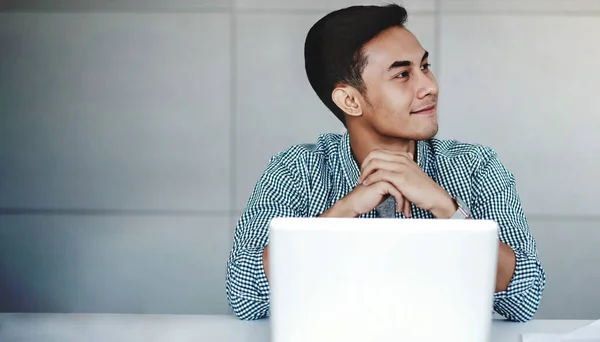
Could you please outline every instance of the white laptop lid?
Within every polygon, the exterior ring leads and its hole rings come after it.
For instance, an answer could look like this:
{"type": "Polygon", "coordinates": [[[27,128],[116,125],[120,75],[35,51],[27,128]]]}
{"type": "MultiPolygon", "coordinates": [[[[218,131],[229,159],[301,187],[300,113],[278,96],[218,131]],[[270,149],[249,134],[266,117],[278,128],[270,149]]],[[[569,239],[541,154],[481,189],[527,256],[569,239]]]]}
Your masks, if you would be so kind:
{"type": "Polygon", "coordinates": [[[269,261],[271,296],[271,316],[272,342],[388,342],[392,341],[465,342],[489,342],[498,248],[497,225],[494,221],[475,220],[286,218],[272,219],[270,226],[269,261]]]}

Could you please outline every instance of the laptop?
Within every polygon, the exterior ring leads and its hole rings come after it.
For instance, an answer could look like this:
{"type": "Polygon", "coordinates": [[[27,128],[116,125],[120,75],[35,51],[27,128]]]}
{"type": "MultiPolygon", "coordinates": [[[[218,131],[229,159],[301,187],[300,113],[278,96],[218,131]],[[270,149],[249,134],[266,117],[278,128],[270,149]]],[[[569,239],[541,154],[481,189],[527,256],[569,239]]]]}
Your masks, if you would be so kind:
{"type": "Polygon", "coordinates": [[[275,218],[270,223],[269,262],[271,342],[485,342],[490,341],[498,246],[498,225],[493,221],[481,220],[399,219],[275,218]]]}

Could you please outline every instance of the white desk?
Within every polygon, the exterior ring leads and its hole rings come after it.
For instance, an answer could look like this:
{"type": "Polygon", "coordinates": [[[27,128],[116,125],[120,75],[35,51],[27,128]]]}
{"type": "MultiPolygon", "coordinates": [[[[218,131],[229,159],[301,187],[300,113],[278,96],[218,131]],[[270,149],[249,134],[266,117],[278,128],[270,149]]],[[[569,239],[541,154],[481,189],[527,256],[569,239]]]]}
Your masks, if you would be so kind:
{"type": "MultiPolygon", "coordinates": [[[[0,342],[78,342],[82,341],[91,342],[160,342],[269,342],[269,324],[268,319],[250,322],[240,321],[232,316],[139,315],[99,314],[0,314],[0,342]]],[[[517,323],[495,320],[492,329],[493,342],[520,342],[520,334],[524,332],[538,332],[542,333],[565,332],[584,326],[592,321],[546,320],[536,320],[526,323],[517,323]]]]}

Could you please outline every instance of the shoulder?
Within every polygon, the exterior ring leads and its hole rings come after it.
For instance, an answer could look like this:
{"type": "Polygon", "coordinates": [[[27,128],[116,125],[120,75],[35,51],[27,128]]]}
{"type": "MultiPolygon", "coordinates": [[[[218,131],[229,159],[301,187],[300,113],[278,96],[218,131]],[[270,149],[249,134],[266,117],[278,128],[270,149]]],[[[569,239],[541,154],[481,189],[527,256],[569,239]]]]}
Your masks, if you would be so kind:
{"type": "Polygon", "coordinates": [[[432,149],[437,159],[443,159],[451,162],[460,160],[469,161],[475,164],[485,164],[497,158],[497,152],[491,147],[480,144],[463,142],[456,140],[449,140],[433,138],[429,140],[432,149]]]}
{"type": "Polygon", "coordinates": [[[461,173],[468,174],[470,177],[475,178],[486,176],[491,176],[495,178],[500,178],[512,181],[514,177],[512,173],[508,170],[500,160],[497,152],[492,147],[480,144],[463,142],[455,140],[430,139],[429,143],[437,164],[443,168],[449,169],[454,173],[461,173]]]}
{"type": "Polygon", "coordinates": [[[266,168],[258,181],[261,186],[276,189],[281,189],[294,190],[299,193],[303,193],[307,191],[311,179],[318,175],[325,173],[329,170],[330,166],[335,164],[338,157],[338,152],[342,135],[330,133],[326,133],[319,136],[315,143],[306,143],[293,145],[273,155],[269,160],[266,168]]]}
{"type": "Polygon", "coordinates": [[[298,173],[305,172],[315,167],[326,163],[331,159],[337,157],[337,153],[342,135],[331,133],[326,133],[320,135],[315,143],[306,143],[293,145],[273,155],[269,161],[266,173],[280,172],[284,170],[293,173],[298,173]]]}
{"type": "Polygon", "coordinates": [[[473,143],[468,143],[452,140],[431,139],[430,142],[432,151],[433,150],[438,168],[443,167],[449,177],[468,177],[470,183],[473,191],[488,195],[501,189],[505,189],[514,185],[515,181],[515,177],[500,160],[497,152],[491,147],[484,145],[473,143]]]}
{"type": "Polygon", "coordinates": [[[324,168],[332,156],[338,156],[335,152],[338,147],[341,136],[334,134],[322,134],[315,143],[295,144],[273,155],[269,160],[268,164],[256,184],[252,195],[249,201],[249,205],[271,201],[282,203],[294,208],[299,212],[303,211],[302,203],[308,194],[309,180],[316,171],[324,168]]]}

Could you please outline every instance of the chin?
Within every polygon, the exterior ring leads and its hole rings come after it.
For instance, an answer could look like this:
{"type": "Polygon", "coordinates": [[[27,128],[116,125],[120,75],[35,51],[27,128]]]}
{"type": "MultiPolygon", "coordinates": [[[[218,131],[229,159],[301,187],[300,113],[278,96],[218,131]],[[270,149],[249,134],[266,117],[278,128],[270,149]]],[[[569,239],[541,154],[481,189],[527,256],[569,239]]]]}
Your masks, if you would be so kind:
{"type": "Polygon", "coordinates": [[[427,140],[433,138],[438,132],[438,127],[437,122],[435,125],[431,125],[427,127],[422,127],[421,129],[417,130],[412,134],[408,137],[410,140],[427,140]]]}
{"type": "Polygon", "coordinates": [[[432,138],[438,133],[438,125],[437,121],[431,121],[426,123],[422,122],[418,124],[405,122],[387,126],[380,127],[374,127],[373,132],[382,137],[397,139],[412,140],[427,140],[432,138]]]}

